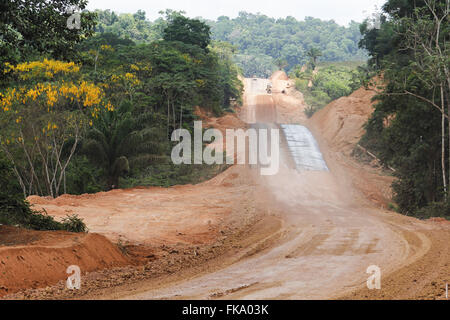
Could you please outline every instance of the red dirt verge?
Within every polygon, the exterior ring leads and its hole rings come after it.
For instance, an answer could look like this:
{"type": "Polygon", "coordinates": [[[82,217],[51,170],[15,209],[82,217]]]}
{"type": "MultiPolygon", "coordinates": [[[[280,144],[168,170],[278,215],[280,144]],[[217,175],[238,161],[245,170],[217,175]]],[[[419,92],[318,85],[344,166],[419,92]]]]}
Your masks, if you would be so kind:
{"type": "Polygon", "coordinates": [[[70,265],[76,265],[80,267],[82,274],[107,268],[123,266],[131,264],[130,260],[122,254],[118,247],[114,245],[103,236],[98,234],[74,233],[59,231],[36,231],[6,226],[0,226],[0,297],[28,288],[39,288],[49,286],[70,276],[65,272],[70,265]]]}

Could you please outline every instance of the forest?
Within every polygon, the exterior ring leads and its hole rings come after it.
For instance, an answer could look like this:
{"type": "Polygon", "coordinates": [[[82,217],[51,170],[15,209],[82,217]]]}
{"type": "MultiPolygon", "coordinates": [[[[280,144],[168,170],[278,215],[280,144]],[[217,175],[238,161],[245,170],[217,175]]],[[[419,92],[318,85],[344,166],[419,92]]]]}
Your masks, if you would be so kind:
{"type": "Polygon", "coordinates": [[[87,0],[37,1],[20,6],[14,0],[0,3],[0,177],[2,184],[0,192],[0,223],[14,224],[41,229],[84,230],[85,226],[76,216],[58,223],[44,213],[33,212],[24,199],[30,195],[57,197],[62,194],[82,194],[143,185],[169,186],[203,181],[224,170],[225,166],[175,166],[170,162],[171,132],[179,128],[192,129],[196,106],[201,106],[215,116],[233,110],[232,103],[241,101],[243,87],[238,75],[267,77],[276,69],[285,69],[305,96],[308,117],[334,99],[350,94],[362,84],[377,93],[374,111],[366,126],[366,132],[360,144],[378,156],[384,165],[395,169],[393,210],[420,217],[450,216],[450,145],[449,2],[444,0],[423,0],[412,3],[399,0],[388,0],[382,9],[381,25],[375,29],[369,19],[361,24],[352,21],[348,27],[309,17],[300,22],[293,18],[275,19],[260,14],[240,13],[237,18],[220,17],[215,21],[188,18],[180,11],[167,10],[155,21],[149,21],[142,10],[132,14],[118,14],[108,10],[86,11],[87,0]],[[80,30],[70,30],[66,24],[72,5],[82,8],[80,30]]]}
{"type": "Polygon", "coordinates": [[[402,213],[425,218],[431,216],[450,216],[450,190],[449,186],[450,172],[450,129],[449,124],[450,106],[449,102],[450,96],[450,25],[449,20],[450,8],[449,1],[441,0],[424,0],[412,2],[396,0],[389,0],[383,7],[380,29],[370,28],[368,20],[360,27],[363,35],[360,45],[368,51],[370,56],[369,63],[374,81],[367,86],[377,92],[375,110],[366,126],[367,131],[361,142],[363,146],[374,152],[385,164],[395,168],[396,180],[393,185],[395,203],[392,207],[402,213]]]}
{"type": "MultiPolygon", "coordinates": [[[[265,15],[240,12],[236,19],[222,16],[215,20],[204,20],[211,28],[211,36],[213,40],[227,42],[233,45],[236,51],[234,61],[243,71],[244,76],[249,77],[255,76],[264,77],[269,77],[282,60],[285,65],[286,72],[292,70],[296,65],[308,63],[309,59],[307,52],[313,47],[322,51],[322,61],[362,61],[367,59],[366,52],[357,46],[361,36],[359,29],[359,23],[352,21],[347,27],[341,26],[333,21],[325,21],[307,16],[304,21],[299,21],[292,17],[288,17],[284,19],[274,19],[265,15]]],[[[95,31],[102,33],[110,32],[137,42],[151,42],[161,38],[166,22],[162,17],[152,22],[146,19],[145,12],[139,11],[134,14],[118,14],[109,10],[97,10],[99,21],[95,31]]],[[[175,12],[168,9],[165,14],[175,12]]]]}
{"type": "MultiPolygon", "coordinates": [[[[8,41],[1,41],[2,61],[0,82],[0,165],[2,180],[0,203],[0,223],[14,224],[41,229],[57,229],[83,226],[77,217],[68,217],[66,225],[54,221],[48,215],[31,211],[24,198],[30,195],[57,197],[62,194],[75,194],[90,193],[137,185],[168,185],[199,182],[223,170],[225,166],[174,166],[170,160],[171,132],[181,127],[191,131],[195,117],[194,107],[200,105],[213,114],[219,115],[230,108],[230,102],[241,100],[242,84],[238,78],[238,69],[232,61],[232,50],[229,45],[210,39],[210,26],[198,20],[170,11],[164,18],[165,24],[161,39],[146,43],[138,43],[111,33],[95,33],[96,13],[84,11],[81,16],[81,28],[68,36],[66,22],[68,18],[67,7],[73,5],[73,0],[48,2],[43,8],[44,1],[29,3],[25,10],[13,2],[8,2],[9,8],[2,8],[1,28],[8,41]],[[38,22],[46,20],[54,23],[43,25],[49,29],[44,31],[38,22]]],[[[86,1],[80,0],[78,4],[82,9],[86,1]]]]}

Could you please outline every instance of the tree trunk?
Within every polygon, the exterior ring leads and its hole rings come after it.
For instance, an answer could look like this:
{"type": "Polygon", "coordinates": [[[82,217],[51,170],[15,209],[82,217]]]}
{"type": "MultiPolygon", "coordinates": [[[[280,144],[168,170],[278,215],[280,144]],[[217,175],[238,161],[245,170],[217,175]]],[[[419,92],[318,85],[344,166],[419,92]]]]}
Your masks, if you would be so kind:
{"type": "Polygon", "coordinates": [[[170,98],[168,97],[170,97],[168,94],[167,109],[167,136],[170,140],[169,133],[170,117],[170,98]]]}
{"type": "Polygon", "coordinates": [[[172,105],[173,121],[173,128],[175,131],[176,125],[176,116],[175,109],[174,100],[172,100],[172,105]]]}
{"type": "Polygon", "coordinates": [[[445,165],[446,167],[445,155],[446,151],[445,136],[445,114],[443,109],[442,111],[441,130],[441,159],[442,173],[443,179],[444,195],[445,201],[447,198],[447,189],[446,172],[445,165]]]}
{"type": "Polygon", "coordinates": [[[97,73],[97,63],[99,55],[99,50],[101,49],[98,49],[96,53],[95,60],[94,69],[94,73],[97,73]]]}
{"type": "Polygon", "coordinates": [[[182,129],[182,125],[183,111],[183,107],[181,104],[180,109],[180,129],[182,129]]]}

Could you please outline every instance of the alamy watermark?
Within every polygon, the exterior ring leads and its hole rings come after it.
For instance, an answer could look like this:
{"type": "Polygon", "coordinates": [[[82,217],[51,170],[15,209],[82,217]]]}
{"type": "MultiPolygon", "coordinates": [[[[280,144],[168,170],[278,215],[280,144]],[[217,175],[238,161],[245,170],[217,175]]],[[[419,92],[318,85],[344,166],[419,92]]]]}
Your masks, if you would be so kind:
{"type": "Polygon", "coordinates": [[[67,289],[73,290],[75,289],[79,290],[81,287],[81,270],[79,266],[75,265],[72,265],[67,268],[66,273],[70,275],[69,276],[66,281],[66,285],[67,289]]]}
{"type": "Polygon", "coordinates": [[[371,274],[367,280],[367,288],[370,290],[376,289],[380,290],[381,288],[381,269],[376,265],[372,265],[367,268],[366,273],[371,274]]]}
{"type": "Polygon", "coordinates": [[[81,11],[79,7],[77,6],[71,6],[66,10],[66,14],[70,14],[70,15],[66,22],[67,28],[71,30],[75,29],[77,30],[81,29],[81,11]]]}
{"type": "Polygon", "coordinates": [[[278,173],[279,169],[279,155],[280,151],[279,142],[279,129],[260,129],[250,128],[246,130],[240,129],[226,129],[226,149],[224,154],[224,138],[221,131],[213,128],[206,130],[203,135],[202,121],[194,121],[194,136],[193,143],[194,155],[192,158],[192,140],[190,132],[185,129],[177,129],[172,132],[171,141],[181,142],[172,149],[171,157],[173,164],[225,164],[246,164],[246,158],[249,164],[254,165],[258,164],[261,166],[260,171],[261,175],[274,175],[278,173]],[[203,150],[203,142],[212,142],[212,145],[208,146],[203,150]],[[270,145],[270,154],[269,151],[269,143],[270,145]]]}

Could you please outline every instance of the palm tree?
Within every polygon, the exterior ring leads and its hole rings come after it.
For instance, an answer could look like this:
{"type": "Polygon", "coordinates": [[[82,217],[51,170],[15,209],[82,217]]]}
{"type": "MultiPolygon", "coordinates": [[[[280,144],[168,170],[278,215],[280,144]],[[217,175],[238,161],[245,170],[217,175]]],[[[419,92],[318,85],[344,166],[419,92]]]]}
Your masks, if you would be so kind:
{"type": "Polygon", "coordinates": [[[312,66],[312,68],[314,71],[317,63],[317,61],[318,57],[322,56],[322,53],[320,49],[315,47],[311,47],[306,53],[309,58],[310,58],[310,62],[312,66]]]}
{"type": "Polygon", "coordinates": [[[82,152],[88,156],[93,162],[104,169],[107,176],[107,181],[108,189],[112,189],[119,188],[119,178],[130,171],[130,168],[138,165],[147,165],[156,160],[166,159],[165,153],[165,149],[167,145],[164,141],[164,133],[162,136],[160,128],[152,128],[148,126],[154,119],[154,114],[150,112],[146,112],[136,115],[131,112],[132,106],[130,102],[125,102],[116,110],[103,112],[94,123],[93,128],[89,130],[83,143],[82,152]]]}
{"type": "Polygon", "coordinates": [[[279,58],[275,60],[275,65],[277,66],[279,70],[283,70],[284,68],[288,66],[288,64],[287,60],[280,58],[279,58]]]}

